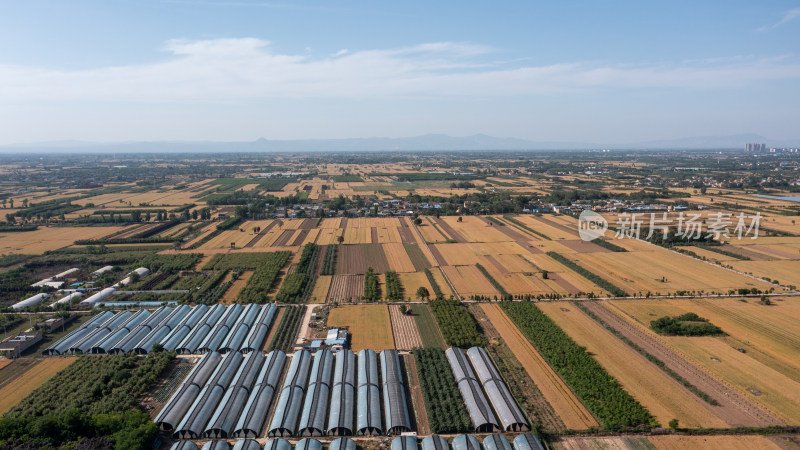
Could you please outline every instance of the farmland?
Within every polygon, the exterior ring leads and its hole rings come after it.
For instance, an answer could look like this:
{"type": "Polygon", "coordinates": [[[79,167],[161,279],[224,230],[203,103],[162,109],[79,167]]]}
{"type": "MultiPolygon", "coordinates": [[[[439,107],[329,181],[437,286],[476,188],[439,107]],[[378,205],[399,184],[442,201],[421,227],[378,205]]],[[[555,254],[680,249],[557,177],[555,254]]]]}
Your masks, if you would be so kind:
{"type": "Polygon", "coordinates": [[[25,364],[20,364],[20,369],[25,369],[24,373],[11,373],[16,367],[9,368],[4,372],[0,372],[0,377],[9,377],[14,376],[13,380],[6,384],[0,387],[0,413],[4,414],[15,406],[24,398],[60,371],[68,366],[77,359],[74,357],[66,357],[64,358],[51,358],[40,361],[34,365],[30,366],[25,364]]]}
{"type": "MultiPolygon", "coordinates": [[[[307,349],[317,361],[317,345],[334,351],[337,365],[340,345],[325,341],[329,328],[344,327],[350,332],[344,349],[398,349],[412,433],[469,433],[472,424],[442,351],[449,346],[482,347],[494,365],[524,417],[550,448],[749,448],[793,447],[796,435],[758,436],[786,431],[772,426],[800,426],[800,298],[793,288],[800,284],[800,205],[756,197],[757,186],[714,187],[712,194],[695,187],[719,176],[714,184],[743,183],[751,174],[783,180],[770,188],[787,196],[795,161],[698,152],[685,172],[685,154],[632,152],[623,153],[429,153],[209,155],[97,158],[45,156],[35,161],[9,156],[14,163],[0,166],[0,173],[12,177],[0,185],[6,222],[0,226],[0,299],[9,337],[35,326],[45,337],[11,364],[0,358],[0,409],[8,411],[75,359],[71,356],[39,357],[44,350],[102,313],[103,320],[78,333],[105,337],[109,310],[116,325],[144,308],[152,319],[119,332],[165,345],[160,334],[147,337],[171,309],[169,332],[218,334],[208,341],[234,341],[256,329],[253,314],[222,316],[248,303],[275,303],[278,311],[255,345],[262,351],[307,349]],[[710,239],[662,242],[614,238],[613,224],[629,212],[654,210],[675,218],[700,212],[707,226],[713,213],[763,212],[759,239],[710,239]],[[578,214],[590,208],[609,219],[604,241],[584,242],[578,232],[578,214]],[[110,286],[118,294],[97,305],[50,303],[80,288],[84,299],[110,286]],[[52,295],[45,302],[12,310],[11,305],[42,292],[52,295]],[[78,318],[50,332],[44,320],[70,317],[75,312],[78,318]],[[185,306],[214,307],[201,317],[181,316],[185,306]],[[119,282],[138,266],[151,270],[123,287],[119,282]]],[[[92,431],[94,411],[111,411],[114,426],[123,424],[107,402],[125,405],[143,440],[151,438],[152,419],[177,386],[187,380],[198,355],[180,347],[180,369],[143,378],[135,387],[123,378],[150,358],[135,352],[164,355],[153,342],[135,342],[119,367],[106,353],[77,358],[104,378],[101,383],[63,384],[76,394],[62,396],[65,405],[78,405],[80,394],[92,398],[77,409],[92,431]],[[126,399],[102,386],[130,389],[126,399]]],[[[50,418],[35,418],[44,407],[59,415],[61,406],[37,393],[17,412],[32,429],[42,430],[50,418]]],[[[324,392],[308,377],[295,406],[299,409],[324,392]]],[[[379,367],[377,407],[379,426],[387,425],[382,373],[379,367]]],[[[265,417],[275,413],[283,377],[279,373],[265,417]]],[[[382,438],[358,437],[359,446],[374,449],[382,438]]],[[[499,404],[489,404],[489,412],[500,420],[499,404]]],[[[327,447],[331,439],[323,429],[319,440],[327,447]]],[[[66,448],[103,444],[68,442],[66,448]]],[[[284,432],[294,441],[300,429],[284,432]]],[[[132,448],[152,448],[151,440],[132,448]]]]}
{"type": "Polygon", "coordinates": [[[362,349],[372,349],[376,351],[395,348],[389,311],[387,305],[349,305],[335,308],[331,310],[328,320],[328,327],[348,327],[352,337],[351,348],[356,352],[362,349]]]}
{"type": "Polygon", "coordinates": [[[390,305],[389,308],[393,334],[395,345],[398,349],[410,350],[419,347],[423,347],[423,342],[416,322],[412,311],[408,311],[404,314],[401,310],[401,307],[397,305],[390,305]]]}
{"type": "Polygon", "coordinates": [[[560,303],[539,304],[542,311],[570,335],[577,344],[585,347],[608,373],[619,381],[622,387],[650,411],[659,423],[666,424],[674,417],[687,427],[705,427],[710,428],[725,427],[725,423],[704,407],[703,401],[693,395],[636,352],[621,345],[614,336],[574,306],[560,303]]]}

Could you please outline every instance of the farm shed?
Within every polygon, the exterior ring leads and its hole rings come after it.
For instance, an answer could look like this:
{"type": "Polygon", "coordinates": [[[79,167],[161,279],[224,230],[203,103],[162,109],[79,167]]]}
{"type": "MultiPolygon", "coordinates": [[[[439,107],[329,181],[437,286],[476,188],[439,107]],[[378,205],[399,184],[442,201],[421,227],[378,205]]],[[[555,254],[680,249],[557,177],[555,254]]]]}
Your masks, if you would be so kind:
{"type": "Polygon", "coordinates": [[[405,392],[405,385],[402,368],[399,356],[396,350],[388,349],[380,352],[383,387],[384,413],[387,434],[397,434],[411,431],[413,426],[411,424],[405,392]]]}
{"type": "Polygon", "coordinates": [[[449,450],[449,446],[446,439],[441,436],[437,435],[432,435],[424,438],[421,443],[422,447],[422,450],[449,450]]]}
{"type": "Polygon", "coordinates": [[[320,350],[315,353],[310,376],[309,383],[302,410],[299,426],[299,436],[322,436],[325,432],[325,421],[329,403],[330,389],[331,378],[334,366],[332,353],[328,350],[320,350]]]}
{"type": "Polygon", "coordinates": [[[527,421],[493,363],[484,349],[480,347],[473,347],[467,350],[467,354],[486,392],[490,402],[497,413],[500,421],[505,431],[509,432],[530,431],[527,421]]]}
{"type": "Polygon", "coordinates": [[[80,305],[94,305],[100,302],[113,295],[116,288],[110,287],[104,289],[99,292],[94,294],[80,302],[80,305]]]}
{"type": "Polygon", "coordinates": [[[99,327],[81,339],[70,346],[68,352],[72,354],[79,353],[90,353],[91,348],[124,323],[134,314],[129,311],[124,311],[116,314],[111,318],[105,322],[99,327]]]}
{"type": "Polygon", "coordinates": [[[508,440],[505,436],[498,434],[491,434],[483,439],[483,444],[484,450],[513,450],[508,440]]]}
{"type": "Polygon", "coordinates": [[[245,406],[265,357],[262,352],[251,352],[244,359],[230,386],[225,392],[224,396],[212,416],[203,433],[204,437],[222,439],[231,437],[233,433],[236,422],[245,406]]]}
{"type": "Polygon", "coordinates": [[[267,442],[264,447],[264,450],[292,450],[292,444],[287,440],[280,438],[275,438],[277,439],[272,439],[267,442]]]}
{"type": "Polygon", "coordinates": [[[273,399],[285,365],[286,357],[285,353],[279,350],[274,350],[267,355],[259,372],[252,390],[236,424],[233,436],[237,438],[255,438],[261,435],[261,431],[266,421],[268,412],[273,399]]]}
{"type": "Polygon", "coordinates": [[[243,343],[241,343],[239,350],[244,353],[260,350],[264,344],[270,328],[278,311],[278,307],[273,304],[268,304],[263,306],[243,343]]]}
{"type": "Polygon", "coordinates": [[[447,359],[456,381],[460,392],[464,400],[471,420],[474,428],[474,432],[479,433],[495,432],[499,431],[499,427],[486,397],[482,390],[475,374],[466,357],[461,349],[457,347],[451,347],[445,351],[447,359]]]}
{"type": "Polygon", "coordinates": [[[347,437],[341,437],[331,441],[329,446],[329,450],[356,450],[357,448],[355,441],[347,437]]]}
{"type": "Polygon", "coordinates": [[[240,352],[231,352],[224,356],[221,363],[217,366],[209,381],[203,387],[174,433],[172,438],[181,439],[196,439],[201,436],[212,415],[222,399],[225,391],[238,371],[243,358],[240,352]]]}
{"type": "Polygon", "coordinates": [[[417,450],[417,438],[413,436],[398,436],[391,441],[391,450],[417,450]]]}
{"type": "Polygon", "coordinates": [[[43,355],[61,355],[66,353],[72,345],[102,325],[102,324],[115,315],[109,311],[105,311],[99,314],[98,314],[83,324],[77,329],[57,341],[43,351],[43,355]]]}
{"type": "Polygon", "coordinates": [[[358,352],[358,374],[357,405],[356,434],[360,436],[383,434],[381,415],[381,400],[379,383],[378,360],[377,354],[373,350],[365,349],[358,352]]]}
{"type": "Polygon", "coordinates": [[[97,354],[108,353],[119,342],[124,338],[136,327],[150,316],[151,312],[147,310],[140,310],[132,315],[118,327],[102,339],[95,343],[90,350],[90,353],[97,354]]]}
{"type": "Polygon", "coordinates": [[[10,359],[18,358],[26,349],[42,340],[42,331],[37,331],[34,333],[22,333],[18,335],[10,337],[0,342],[0,355],[10,359]]]}
{"type": "Polygon", "coordinates": [[[210,308],[206,305],[201,304],[194,307],[190,313],[178,324],[170,334],[164,338],[161,342],[165,350],[170,351],[175,350],[182,341],[201,320],[210,308]]]}
{"type": "Polygon", "coordinates": [[[512,443],[515,450],[545,450],[544,446],[538,438],[532,434],[520,434],[514,438],[512,443]]]}
{"type": "Polygon", "coordinates": [[[306,349],[294,353],[289,369],[284,382],[278,402],[268,433],[268,437],[280,437],[291,436],[295,434],[307,382],[311,359],[311,355],[306,349]]]}
{"type": "Polygon", "coordinates": [[[355,385],[355,371],[356,367],[355,354],[350,350],[343,350],[336,353],[335,360],[335,367],[333,377],[333,386],[331,395],[330,412],[326,433],[332,436],[349,436],[353,435],[353,419],[355,385]]]}
{"type": "Polygon", "coordinates": [[[479,441],[472,435],[459,435],[454,438],[452,442],[452,450],[482,450],[479,441]]]}
{"type": "Polygon", "coordinates": [[[191,307],[185,304],[177,307],[173,310],[156,325],[132,350],[137,354],[147,354],[152,348],[154,344],[159,343],[178,325],[182,322],[185,317],[191,312],[191,307]]]}
{"type": "Polygon", "coordinates": [[[59,304],[70,303],[73,301],[78,299],[83,296],[83,293],[79,292],[73,292],[69,294],[54,302],[51,306],[53,306],[59,304]]]}
{"type": "Polygon", "coordinates": [[[222,355],[216,352],[205,354],[191,371],[187,377],[181,384],[167,402],[165,406],[159,413],[154,420],[162,431],[171,431],[175,429],[191,406],[205,384],[209,380],[216,368],[218,363],[221,359],[222,355]]]}
{"type": "Polygon", "coordinates": [[[322,446],[321,442],[316,439],[310,438],[306,438],[300,440],[295,446],[295,450],[322,450],[322,446]]]}
{"type": "Polygon", "coordinates": [[[243,439],[237,441],[232,450],[261,450],[261,446],[256,440],[252,439],[243,439]]]}
{"type": "Polygon", "coordinates": [[[12,305],[11,308],[16,309],[21,309],[28,306],[32,306],[41,302],[45,299],[49,298],[49,294],[44,293],[40,293],[25,299],[17,303],[12,305]]]}
{"type": "Polygon", "coordinates": [[[180,344],[175,349],[178,354],[192,354],[196,353],[202,342],[214,327],[219,319],[226,310],[225,305],[217,304],[210,308],[180,344]]]}

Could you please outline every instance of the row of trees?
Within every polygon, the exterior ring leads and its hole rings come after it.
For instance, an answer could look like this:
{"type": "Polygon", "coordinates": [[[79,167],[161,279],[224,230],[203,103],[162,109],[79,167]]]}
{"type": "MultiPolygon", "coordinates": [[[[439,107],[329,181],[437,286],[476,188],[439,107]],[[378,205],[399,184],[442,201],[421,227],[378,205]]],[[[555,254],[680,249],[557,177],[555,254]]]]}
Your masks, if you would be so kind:
{"type": "Polygon", "coordinates": [[[436,300],[429,303],[432,312],[448,346],[455,346],[465,348],[476,346],[485,346],[486,340],[480,329],[479,325],[475,319],[465,306],[460,302],[456,300],[436,300]]]}
{"type": "Polygon", "coordinates": [[[386,289],[386,299],[389,300],[399,301],[403,300],[403,289],[398,276],[395,271],[385,271],[386,289]]]}
{"type": "Polygon", "coordinates": [[[238,299],[243,303],[253,303],[264,304],[269,300],[268,294],[274,284],[278,274],[288,260],[291,255],[291,251],[282,251],[280,252],[273,252],[264,254],[263,261],[256,269],[246,285],[238,294],[238,299]]]}
{"type": "Polygon", "coordinates": [[[304,247],[299,261],[294,270],[291,274],[287,275],[275,299],[280,302],[296,303],[305,301],[310,294],[314,284],[314,271],[319,252],[319,246],[313,243],[307,243],[304,247]]]}
{"type": "Polygon", "coordinates": [[[470,431],[471,421],[443,350],[439,348],[414,348],[413,353],[416,363],[417,372],[427,412],[430,428],[433,433],[464,433],[470,431]]]}
{"type": "Polygon", "coordinates": [[[607,430],[616,430],[657,425],[656,421],[648,411],[626,391],[621,386],[585,349],[576,343],[557,325],[532,302],[501,302],[500,306],[550,365],[572,389],[581,401],[595,416],[607,430]]]}
{"type": "Polygon", "coordinates": [[[363,299],[369,301],[377,301],[381,299],[381,294],[377,276],[374,271],[372,267],[369,267],[365,275],[364,282],[364,290],[363,299]]]}

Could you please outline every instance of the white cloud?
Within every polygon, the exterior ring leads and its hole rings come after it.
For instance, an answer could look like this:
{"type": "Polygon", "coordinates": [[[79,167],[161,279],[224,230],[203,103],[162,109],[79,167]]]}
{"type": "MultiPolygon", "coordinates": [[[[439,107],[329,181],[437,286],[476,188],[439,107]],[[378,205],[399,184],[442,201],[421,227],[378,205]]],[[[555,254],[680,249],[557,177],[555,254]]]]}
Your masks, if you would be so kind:
{"type": "Polygon", "coordinates": [[[438,42],[402,48],[353,51],[343,50],[325,58],[316,58],[307,53],[293,55],[273,52],[268,41],[252,38],[191,41],[171,39],[163,48],[172,55],[164,62],[98,68],[86,70],[66,70],[0,65],[0,103],[71,101],[196,102],[212,103],[287,98],[380,99],[404,98],[491,97],[543,95],[604,89],[625,90],[643,88],[714,90],[739,88],[765,81],[800,78],[800,63],[794,58],[762,59],[750,57],[642,65],[606,65],[579,62],[536,66],[525,60],[506,62],[491,59],[496,52],[490,47],[466,43],[438,42]]]}
{"type": "Polygon", "coordinates": [[[784,12],[783,15],[779,21],[772,25],[759,27],[756,31],[763,32],[775,29],[795,19],[800,16],[800,8],[795,8],[784,12]]]}

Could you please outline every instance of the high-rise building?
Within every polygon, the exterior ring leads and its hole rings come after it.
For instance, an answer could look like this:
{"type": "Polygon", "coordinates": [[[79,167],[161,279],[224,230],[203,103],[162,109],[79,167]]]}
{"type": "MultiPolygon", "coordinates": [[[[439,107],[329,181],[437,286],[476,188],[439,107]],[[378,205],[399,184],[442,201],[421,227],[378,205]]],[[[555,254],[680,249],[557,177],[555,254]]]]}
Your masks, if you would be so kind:
{"type": "Polygon", "coordinates": [[[760,153],[764,152],[766,148],[765,144],[761,143],[746,143],[744,148],[745,152],[760,153]]]}

